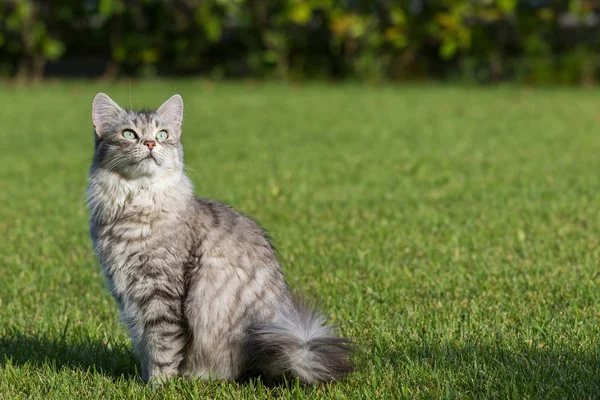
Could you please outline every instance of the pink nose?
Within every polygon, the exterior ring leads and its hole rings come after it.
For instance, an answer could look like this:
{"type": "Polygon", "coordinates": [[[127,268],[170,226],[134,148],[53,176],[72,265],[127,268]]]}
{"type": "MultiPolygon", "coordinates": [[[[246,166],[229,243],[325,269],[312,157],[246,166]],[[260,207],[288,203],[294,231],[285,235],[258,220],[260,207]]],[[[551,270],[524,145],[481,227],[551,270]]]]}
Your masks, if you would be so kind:
{"type": "Polygon", "coordinates": [[[151,151],[153,148],[156,144],[156,142],[151,140],[147,140],[142,143],[147,146],[151,151]]]}

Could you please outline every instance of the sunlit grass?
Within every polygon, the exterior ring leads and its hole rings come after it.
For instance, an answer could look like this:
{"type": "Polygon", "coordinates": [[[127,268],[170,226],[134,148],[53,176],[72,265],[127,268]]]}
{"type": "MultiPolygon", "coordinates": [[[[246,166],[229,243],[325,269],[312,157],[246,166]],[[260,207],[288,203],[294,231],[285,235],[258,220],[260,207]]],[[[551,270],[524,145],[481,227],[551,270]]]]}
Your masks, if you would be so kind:
{"type": "Polygon", "coordinates": [[[176,91],[183,95],[186,110],[183,134],[187,165],[198,196],[219,199],[256,218],[272,235],[290,286],[317,298],[342,333],[355,339],[357,371],[342,383],[303,389],[295,383],[267,388],[261,382],[235,383],[174,382],[153,392],[140,381],[137,363],[91,249],[83,194],[93,147],[90,107],[94,93],[103,90],[124,106],[129,106],[129,86],[77,83],[0,90],[0,139],[3,144],[0,180],[0,398],[153,397],[158,392],[166,398],[271,398],[275,397],[324,398],[442,397],[457,398],[595,398],[600,396],[600,270],[600,110],[597,91],[562,89],[530,90],[509,88],[306,86],[224,84],[180,81],[137,84],[130,89],[133,107],[157,106],[176,91]]]}

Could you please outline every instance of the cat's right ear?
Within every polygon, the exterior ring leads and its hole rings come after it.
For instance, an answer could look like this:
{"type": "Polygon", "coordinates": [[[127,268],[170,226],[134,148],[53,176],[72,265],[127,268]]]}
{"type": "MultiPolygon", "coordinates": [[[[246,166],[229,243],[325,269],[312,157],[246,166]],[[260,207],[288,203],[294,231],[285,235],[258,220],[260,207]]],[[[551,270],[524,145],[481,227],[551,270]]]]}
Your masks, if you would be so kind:
{"type": "Polygon", "coordinates": [[[97,93],[92,104],[92,117],[95,133],[98,138],[100,138],[106,133],[106,129],[111,123],[114,120],[122,118],[125,113],[125,111],[107,95],[103,93],[97,93]]]}

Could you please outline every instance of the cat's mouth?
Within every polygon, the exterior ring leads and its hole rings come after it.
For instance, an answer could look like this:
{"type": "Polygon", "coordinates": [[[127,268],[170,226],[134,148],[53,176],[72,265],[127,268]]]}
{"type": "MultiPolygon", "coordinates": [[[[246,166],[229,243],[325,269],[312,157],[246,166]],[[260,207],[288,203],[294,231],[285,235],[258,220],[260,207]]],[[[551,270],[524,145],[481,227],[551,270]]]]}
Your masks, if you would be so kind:
{"type": "Polygon", "coordinates": [[[142,160],[149,160],[149,159],[154,161],[157,165],[161,165],[160,164],[155,156],[151,152],[142,160]]]}

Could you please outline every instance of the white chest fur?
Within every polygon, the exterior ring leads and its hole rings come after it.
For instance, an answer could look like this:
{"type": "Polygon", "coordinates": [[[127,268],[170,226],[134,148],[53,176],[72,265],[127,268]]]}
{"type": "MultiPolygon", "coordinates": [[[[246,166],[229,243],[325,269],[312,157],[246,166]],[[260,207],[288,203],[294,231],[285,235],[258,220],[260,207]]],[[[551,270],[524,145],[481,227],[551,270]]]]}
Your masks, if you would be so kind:
{"type": "Polygon", "coordinates": [[[95,251],[102,265],[112,292],[117,295],[126,291],[127,282],[132,282],[131,278],[140,273],[140,267],[162,270],[180,261],[176,259],[180,256],[169,249],[169,240],[176,231],[181,228],[181,222],[191,198],[193,198],[191,185],[187,177],[181,173],[168,176],[155,180],[126,180],[113,173],[101,171],[91,174],[88,192],[88,202],[91,214],[90,228],[95,251]]]}

